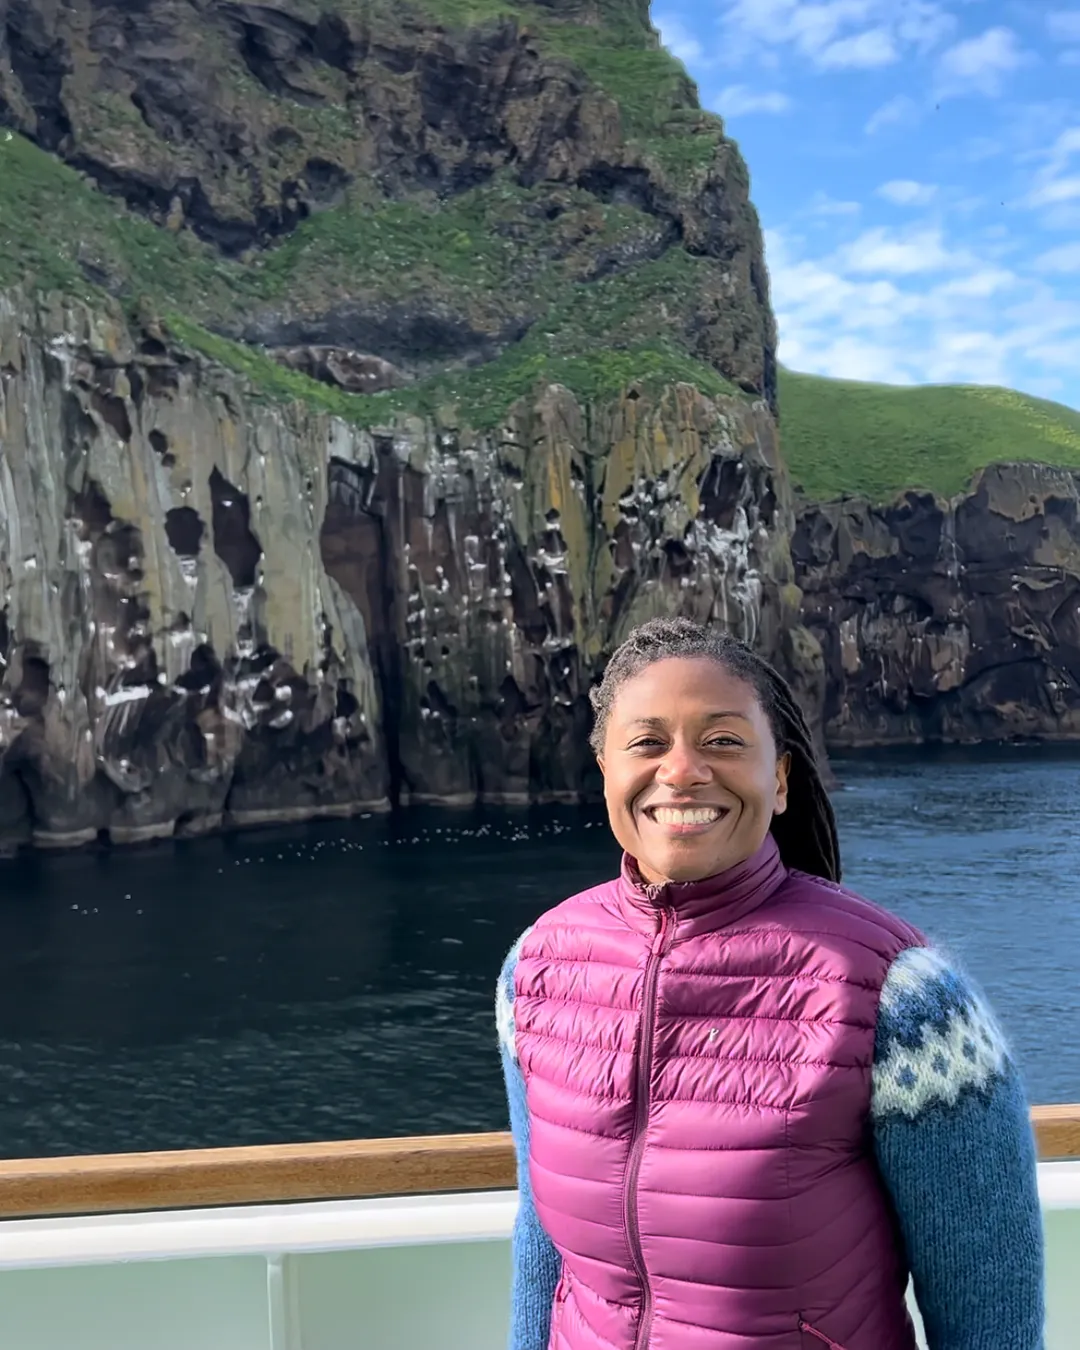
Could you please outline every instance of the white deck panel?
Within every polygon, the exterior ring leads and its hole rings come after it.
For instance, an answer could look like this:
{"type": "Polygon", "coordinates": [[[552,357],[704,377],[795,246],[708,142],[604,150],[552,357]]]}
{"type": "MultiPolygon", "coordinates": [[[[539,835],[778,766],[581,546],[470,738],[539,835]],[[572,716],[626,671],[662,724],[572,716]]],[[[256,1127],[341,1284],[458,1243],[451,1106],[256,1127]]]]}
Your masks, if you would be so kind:
{"type": "MultiPolygon", "coordinates": [[[[510,1263],[508,1238],[517,1200],[513,1191],[142,1214],[0,1222],[0,1346],[5,1350],[505,1350],[510,1263]]],[[[1047,1350],[1077,1350],[1080,1310],[1080,1161],[1040,1164],[1040,1190],[1047,1236],[1049,1317],[1047,1350]]]]}

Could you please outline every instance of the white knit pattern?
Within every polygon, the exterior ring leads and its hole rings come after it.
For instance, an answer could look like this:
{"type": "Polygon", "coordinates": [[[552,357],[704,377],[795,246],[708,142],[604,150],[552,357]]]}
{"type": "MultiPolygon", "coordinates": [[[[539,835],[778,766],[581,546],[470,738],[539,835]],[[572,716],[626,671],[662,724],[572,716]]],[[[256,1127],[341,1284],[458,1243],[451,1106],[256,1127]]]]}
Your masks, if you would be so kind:
{"type": "Polygon", "coordinates": [[[933,1105],[954,1106],[966,1091],[984,1089],[994,1078],[1004,1075],[1010,1060],[1007,1043],[987,1004],[939,951],[921,948],[906,951],[893,963],[882,991],[879,1013],[879,1039],[884,1036],[888,1049],[874,1066],[872,1084],[873,1114],[878,1117],[893,1114],[914,1118],[933,1105]]]}
{"type": "Polygon", "coordinates": [[[513,998],[513,973],[522,944],[532,929],[531,925],[517,940],[506,958],[496,986],[496,1026],[501,1047],[505,1050],[513,1062],[517,1063],[513,998]]]}

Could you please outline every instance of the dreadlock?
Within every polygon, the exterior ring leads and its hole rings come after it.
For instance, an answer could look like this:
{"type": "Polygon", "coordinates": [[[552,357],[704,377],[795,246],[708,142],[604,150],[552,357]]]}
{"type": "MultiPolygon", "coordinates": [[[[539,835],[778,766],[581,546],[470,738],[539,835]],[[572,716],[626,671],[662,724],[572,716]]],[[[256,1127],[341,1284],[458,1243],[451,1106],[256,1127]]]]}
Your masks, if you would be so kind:
{"type": "Polygon", "coordinates": [[[838,882],[841,874],[839,846],[833,809],[821,777],[809,728],[787,682],[772,665],[739,640],[726,632],[707,628],[687,618],[655,618],[634,629],[609,660],[600,683],[589,690],[596,721],[589,742],[599,756],[617,691],[625,682],[656,661],[672,658],[703,658],[712,660],[753,688],[769,721],[778,753],[791,755],[787,811],[773,818],[771,829],[785,866],[838,882]]]}

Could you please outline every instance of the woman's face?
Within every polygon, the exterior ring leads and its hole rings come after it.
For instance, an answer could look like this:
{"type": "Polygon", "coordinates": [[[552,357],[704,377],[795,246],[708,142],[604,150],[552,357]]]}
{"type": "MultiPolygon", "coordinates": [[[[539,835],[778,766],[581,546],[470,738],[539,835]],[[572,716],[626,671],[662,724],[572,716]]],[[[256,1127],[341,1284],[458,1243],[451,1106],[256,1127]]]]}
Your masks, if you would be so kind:
{"type": "Polygon", "coordinates": [[[753,687],[709,658],[668,658],[654,662],[618,687],[608,721],[600,763],[610,824],[618,843],[636,860],[643,877],[651,883],[695,881],[724,871],[751,857],[764,842],[774,815],[786,810],[789,755],[778,756],[769,722],[753,687]]]}

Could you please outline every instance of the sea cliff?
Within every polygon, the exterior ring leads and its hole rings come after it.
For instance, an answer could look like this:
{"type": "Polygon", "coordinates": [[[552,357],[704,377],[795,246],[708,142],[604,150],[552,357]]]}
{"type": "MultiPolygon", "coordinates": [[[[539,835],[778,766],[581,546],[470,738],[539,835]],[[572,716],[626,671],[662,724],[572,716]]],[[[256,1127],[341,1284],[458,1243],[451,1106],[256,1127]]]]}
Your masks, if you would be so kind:
{"type": "MultiPolygon", "coordinates": [[[[270,0],[0,1],[0,847],[128,841],[407,804],[578,800],[598,787],[587,740],[589,686],[628,629],[653,614],[681,612],[728,627],[788,674],[823,746],[1079,734],[1077,475],[1071,469],[991,463],[1005,422],[985,399],[990,439],[938,449],[934,429],[966,419],[877,417],[882,392],[780,372],[761,233],[741,152],[659,40],[641,0],[270,0]],[[900,482],[888,429],[903,424],[916,448],[900,482]]],[[[1080,464],[1080,430],[1043,404],[1020,426],[1010,455],[1080,464]]]]}

